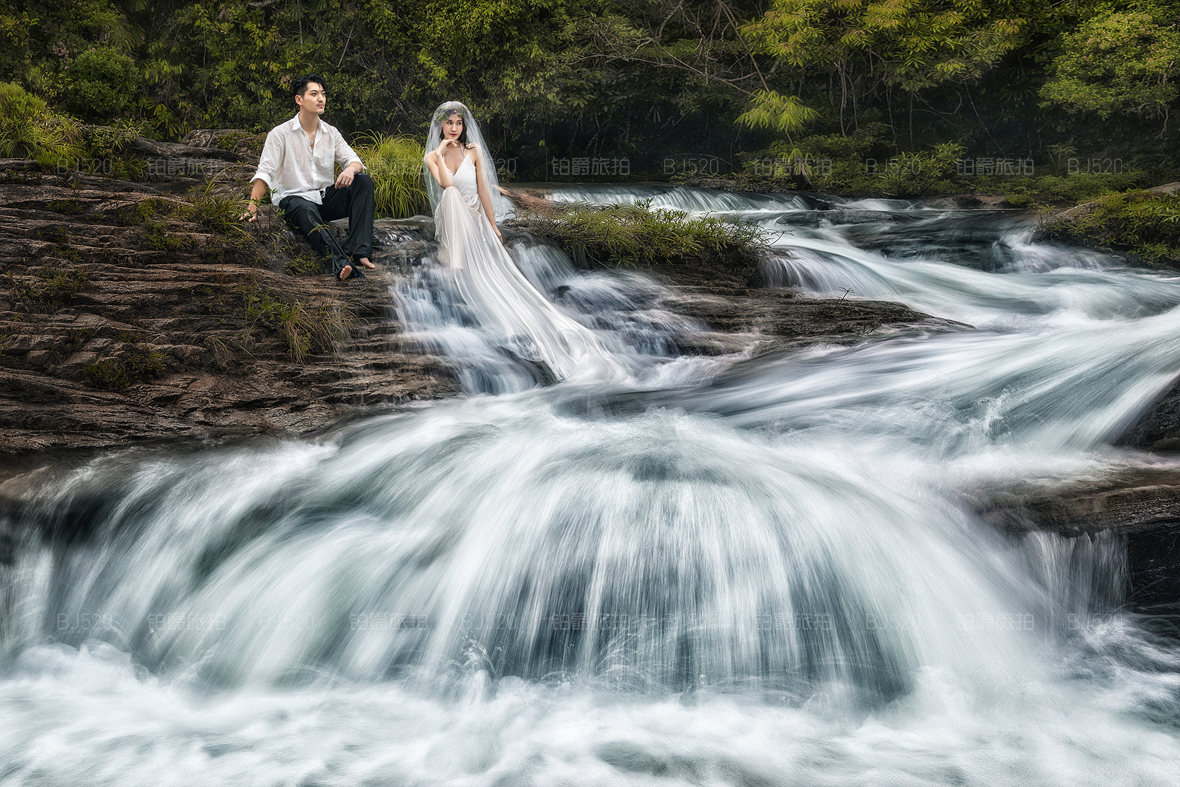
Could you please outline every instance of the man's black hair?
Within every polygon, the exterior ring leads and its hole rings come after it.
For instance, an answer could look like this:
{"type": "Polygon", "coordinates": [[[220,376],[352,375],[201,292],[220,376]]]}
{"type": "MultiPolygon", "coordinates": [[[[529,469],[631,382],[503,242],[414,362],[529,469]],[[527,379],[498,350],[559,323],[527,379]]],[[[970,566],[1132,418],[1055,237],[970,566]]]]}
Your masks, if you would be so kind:
{"type": "Polygon", "coordinates": [[[326,91],[326,85],[322,77],[318,74],[313,73],[304,75],[295,80],[292,86],[294,96],[299,96],[304,94],[309,83],[317,83],[326,91]]]}

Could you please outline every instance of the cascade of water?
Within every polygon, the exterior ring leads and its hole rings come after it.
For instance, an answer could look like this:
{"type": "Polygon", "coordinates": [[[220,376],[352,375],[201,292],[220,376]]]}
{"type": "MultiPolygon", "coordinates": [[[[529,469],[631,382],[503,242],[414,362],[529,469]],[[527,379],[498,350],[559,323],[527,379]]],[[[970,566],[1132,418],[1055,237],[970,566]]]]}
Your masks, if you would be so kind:
{"type": "MultiPolygon", "coordinates": [[[[612,424],[532,396],[525,411],[517,400],[482,401],[369,424],[332,444],[156,462],[134,474],[85,547],[56,555],[49,546],[23,553],[16,569],[29,577],[29,597],[13,600],[13,619],[53,626],[59,618],[104,620],[104,635],[148,664],[195,669],[212,682],[275,681],[299,669],[328,669],[362,681],[422,666],[430,677],[445,673],[476,645],[497,673],[539,678],[554,671],[592,677],[625,672],[639,681],[680,689],[701,680],[720,685],[764,684],[803,693],[826,681],[852,687],[866,697],[896,695],[920,665],[1003,671],[1023,654],[1021,642],[974,635],[956,620],[1004,610],[1020,592],[1018,579],[995,560],[979,564],[995,548],[958,512],[910,478],[903,487],[891,473],[816,448],[769,444],[706,419],[658,412],[612,424]],[[244,467],[283,465],[285,479],[243,477],[244,467]],[[169,620],[218,621],[216,626],[167,626],[169,620]]],[[[77,645],[100,632],[81,629],[61,639],[77,645]]],[[[1029,596],[1021,608],[1044,611],[1047,600],[1029,596]]],[[[69,517],[71,494],[55,504],[69,517]]]]}
{"type": "Polygon", "coordinates": [[[12,561],[0,565],[0,778],[22,782],[145,783],[205,776],[212,781],[548,783],[663,780],[669,783],[1115,781],[1159,782],[1179,764],[1180,648],[1147,635],[1119,607],[1125,575],[1117,539],[1007,538],[975,519],[960,493],[982,482],[1076,475],[1135,460],[1105,444],[1180,372],[1180,279],[1122,267],[1117,260],[1033,242],[1021,217],[931,210],[910,202],[720,194],[677,188],[565,187],[556,195],[731,214],[778,231],[767,275],[812,293],[893,299],[968,326],[774,358],[675,359],[675,348],[701,326],[666,311],[662,288],[638,275],[576,274],[557,251],[524,238],[510,247],[520,269],[635,371],[632,387],[542,386],[543,372],[498,346],[471,321],[447,277],[427,264],[395,290],[398,311],[411,339],[452,360],[473,398],[351,424],[321,438],[162,457],[102,457],[21,492],[12,561]]]}

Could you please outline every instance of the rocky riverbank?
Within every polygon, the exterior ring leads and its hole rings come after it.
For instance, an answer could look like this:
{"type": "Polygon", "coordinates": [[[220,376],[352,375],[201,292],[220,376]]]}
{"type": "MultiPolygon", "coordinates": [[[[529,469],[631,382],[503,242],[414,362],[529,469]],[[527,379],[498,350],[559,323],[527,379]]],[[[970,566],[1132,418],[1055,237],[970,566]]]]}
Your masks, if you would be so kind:
{"type": "MultiPolygon", "coordinates": [[[[422,354],[404,342],[388,288],[429,249],[430,220],[378,221],[378,270],[362,282],[340,285],[328,275],[267,207],[256,225],[235,224],[224,215],[251,175],[255,158],[248,135],[196,131],[183,144],[139,141],[131,148],[149,164],[147,182],[124,181],[78,171],[50,172],[28,160],[0,160],[0,251],[4,273],[0,285],[0,453],[10,456],[53,450],[108,448],[142,442],[199,442],[255,434],[295,435],[320,429],[355,414],[461,393],[445,359],[422,354]]],[[[682,351],[713,354],[752,345],[760,349],[825,341],[859,341],[874,330],[929,323],[931,319],[896,304],[807,300],[761,286],[754,273],[705,265],[648,270],[674,289],[667,309],[703,320],[712,329],[682,351]]]]}
{"type": "Polygon", "coordinates": [[[1127,256],[1132,264],[1180,271],[1180,192],[1180,181],[1136,191],[1114,192],[1052,212],[1042,217],[1038,233],[1040,237],[1127,256]]]}
{"type": "Polygon", "coordinates": [[[28,161],[0,161],[0,250],[4,272],[0,282],[0,450],[7,455],[62,448],[104,448],[142,441],[204,440],[252,433],[299,433],[320,428],[364,406],[454,395],[458,390],[444,362],[402,350],[383,276],[358,287],[335,287],[327,275],[292,275],[288,270],[300,252],[273,216],[250,228],[209,229],[231,203],[174,196],[183,181],[136,183],[74,173],[45,173],[28,161]]]}

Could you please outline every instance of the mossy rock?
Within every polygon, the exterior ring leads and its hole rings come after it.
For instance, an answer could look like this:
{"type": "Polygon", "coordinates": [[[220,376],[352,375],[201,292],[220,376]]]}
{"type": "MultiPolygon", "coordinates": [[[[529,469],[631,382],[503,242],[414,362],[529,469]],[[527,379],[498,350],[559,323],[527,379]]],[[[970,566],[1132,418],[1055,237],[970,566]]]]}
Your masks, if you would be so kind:
{"type": "Polygon", "coordinates": [[[106,390],[124,390],[134,385],[158,379],[168,372],[167,356],[157,350],[151,349],[144,345],[124,345],[125,349],[116,356],[102,359],[87,365],[82,372],[83,377],[91,386],[106,390]]]}
{"type": "Polygon", "coordinates": [[[1149,265],[1174,269],[1180,267],[1180,194],[1158,190],[1134,190],[1105,193],[1097,199],[1058,213],[1044,221],[1042,235],[1051,239],[1130,254],[1149,265]]]}

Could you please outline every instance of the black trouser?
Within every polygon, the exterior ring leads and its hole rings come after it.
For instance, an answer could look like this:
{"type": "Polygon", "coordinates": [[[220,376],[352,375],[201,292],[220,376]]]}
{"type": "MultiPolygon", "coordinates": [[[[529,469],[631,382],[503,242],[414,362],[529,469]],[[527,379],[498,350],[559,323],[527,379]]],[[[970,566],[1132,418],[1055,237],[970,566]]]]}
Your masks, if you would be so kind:
{"type": "Polygon", "coordinates": [[[320,256],[331,256],[334,274],[338,276],[344,265],[354,264],[353,276],[361,276],[358,266],[354,265],[356,259],[371,257],[373,236],[374,188],[370,177],[365,173],[356,173],[351,184],[346,188],[326,187],[321,206],[301,197],[292,196],[283,199],[278,206],[287,224],[296,232],[305,238],[320,256]],[[345,217],[349,218],[349,233],[343,248],[339,245],[326,222],[345,217]]]}

